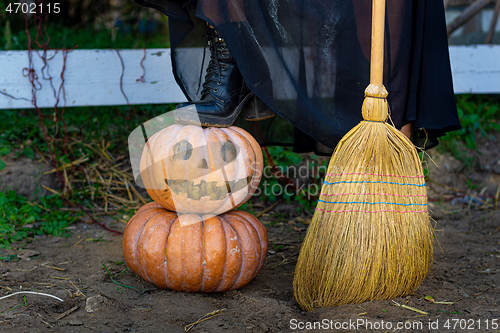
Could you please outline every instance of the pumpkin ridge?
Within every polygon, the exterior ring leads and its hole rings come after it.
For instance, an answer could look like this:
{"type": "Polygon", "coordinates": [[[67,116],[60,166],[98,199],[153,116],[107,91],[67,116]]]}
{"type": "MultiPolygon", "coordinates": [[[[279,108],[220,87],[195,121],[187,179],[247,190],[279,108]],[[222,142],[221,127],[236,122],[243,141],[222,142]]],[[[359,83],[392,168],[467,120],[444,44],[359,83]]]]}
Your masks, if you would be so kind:
{"type": "Polygon", "coordinates": [[[164,251],[164,245],[166,242],[168,237],[169,221],[178,217],[174,212],[164,210],[165,215],[159,216],[152,219],[150,221],[145,227],[142,237],[147,237],[148,242],[144,244],[143,250],[138,251],[140,256],[142,256],[144,265],[143,267],[147,273],[146,278],[152,283],[162,288],[168,287],[165,280],[163,272],[164,261],[162,260],[162,255],[164,251]]]}
{"type": "MultiPolygon", "coordinates": [[[[184,290],[186,290],[185,273],[185,260],[182,260],[182,273],[183,271],[182,277],[181,288],[184,290]]],[[[181,227],[182,243],[181,241],[182,247],[182,258],[185,258],[185,238],[184,227],[181,227]]]]}
{"type": "MultiPolygon", "coordinates": [[[[217,185],[215,191],[219,195],[223,194],[221,199],[218,198],[214,200],[223,200],[223,206],[225,206],[228,198],[231,202],[231,209],[234,209],[234,201],[233,196],[230,190],[228,190],[228,181],[226,173],[223,165],[220,169],[224,180],[224,185],[221,185],[220,191],[217,190],[217,185]]],[[[209,153],[209,159],[211,164],[212,172],[215,172],[214,158],[210,143],[206,145],[209,153]]],[[[222,142],[218,134],[216,129],[215,131],[212,127],[208,129],[208,133],[215,137],[218,143],[222,146],[222,142]]],[[[216,186],[216,181],[215,184],[216,186]]],[[[208,143],[208,139],[207,140],[208,143]]]]}
{"type": "MultiPolygon", "coordinates": [[[[157,140],[163,133],[163,131],[169,131],[168,127],[154,134],[147,140],[145,149],[147,147],[148,147],[148,150],[144,150],[143,155],[145,151],[149,151],[148,155],[150,155],[151,160],[151,164],[150,168],[146,168],[149,169],[152,173],[152,168],[155,163],[154,157],[153,156],[153,152],[155,149],[155,145],[157,140]]],[[[149,177],[147,178],[154,179],[154,177],[149,177]]]]}
{"type": "Polygon", "coordinates": [[[217,286],[214,290],[214,291],[218,291],[222,284],[225,280],[226,279],[227,265],[227,246],[228,242],[227,241],[227,234],[226,230],[227,226],[226,225],[228,224],[226,220],[220,216],[217,216],[217,217],[222,225],[224,230],[223,234],[225,243],[226,244],[224,254],[225,256],[224,261],[224,266],[223,264],[224,269],[221,277],[217,286]]]}
{"type": "MultiPolygon", "coordinates": [[[[202,216],[201,221],[202,226],[201,228],[202,236],[201,234],[202,248],[202,262],[205,261],[205,228],[204,219],[202,216]]],[[[202,264],[203,269],[202,276],[201,290],[203,291],[204,290],[205,282],[205,265],[202,264]]]]}
{"type": "Polygon", "coordinates": [[[176,219],[171,225],[168,241],[168,245],[166,254],[168,265],[166,269],[167,278],[170,279],[169,285],[172,290],[183,291],[183,277],[184,279],[183,272],[183,232],[185,228],[181,227],[179,219],[176,219]]]}
{"type": "MultiPolygon", "coordinates": [[[[155,178],[153,172],[153,167],[155,162],[153,157],[154,145],[158,137],[159,137],[163,130],[154,134],[146,141],[142,156],[141,157],[141,162],[145,154],[150,157],[150,161],[151,165],[141,170],[140,174],[148,193],[152,198],[156,202],[161,202],[158,200],[158,196],[155,191],[150,191],[147,185],[144,181],[144,177],[142,177],[142,172],[146,172],[147,177],[146,178],[148,183],[151,185],[153,184],[155,178]],[[151,173],[151,175],[148,174],[151,173]]],[[[152,187],[155,188],[156,184],[152,187]]],[[[146,163],[147,166],[147,162],[146,163]]]]}
{"type": "Polygon", "coordinates": [[[167,267],[168,263],[167,259],[167,255],[168,241],[170,237],[170,232],[172,224],[176,221],[178,217],[177,214],[168,222],[168,235],[166,239],[165,246],[164,262],[165,282],[166,286],[170,289],[169,282],[167,275],[167,267]]]}
{"type": "Polygon", "coordinates": [[[258,227],[257,223],[255,223],[255,219],[256,220],[261,223],[256,217],[249,213],[245,211],[237,210],[233,210],[229,212],[228,213],[228,214],[235,215],[239,217],[247,222],[252,225],[252,227],[256,230],[258,235],[259,235],[259,240],[263,241],[264,239],[263,235],[261,232],[262,229],[258,227]]]}
{"type": "MultiPolygon", "coordinates": [[[[136,252],[139,252],[139,247],[142,248],[142,251],[146,251],[147,248],[149,243],[150,238],[148,237],[145,238],[144,242],[140,240],[145,237],[144,229],[145,229],[147,225],[154,225],[155,223],[158,218],[161,225],[161,219],[159,218],[163,218],[163,216],[168,215],[172,212],[168,211],[159,214],[156,214],[152,217],[145,223],[141,229],[136,245],[136,252]]],[[[147,267],[144,267],[144,262],[140,262],[138,261],[139,264],[137,265],[138,269],[143,277],[147,280],[151,282],[151,279],[148,273],[147,274],[148,270],[147,267]]]]}
{"type": "MultiPolygon", "coordinates": [[[[178,141],[174,140],[180,134],[182,134],[183,126],[176,124],[175,123],[175,128],[172,130],[176,130],[173,133],[173,139],[171,140],[165,140],[167,141],[165,149],[167,153],[171,151],[171,148],[173,152],[173,150],[172,146],[175,144],[173,143],[178,141]]],[[[172,206],[173,204],[172,210],[177,211],[176,207],[177,201],[172,198],[172,206]]],[[[166,178],[168,178],[168,172],[167,170],[165,177],[166,178]]],[[[166,188],[167,189],[171,190],[168,186],[168,182],[166,188]]],[[[168,129],[172,127],[173,126],[170,126],[165,129],[168,129]]],[[[167,169],[166,167],[165,170],[167,169]]]]}
{"type": "MultiPolygon", "coordinates": [[[[258,242],[259,246],[257,246],[257,251],[261,252],[259,256],[258,255],[259,265],[253,265],[255,270],[251,273],[251,277],[249,280],[253,279],[257,274],[258,273],[258,269],[260,265],[260,261],[262,254],[262,248],[260,239],[259,234],[256,230],[251,223],[248,222],[248,221],[238,214],[231,214],[234,211],[230,211],[232,212],[229,212],[232,216],[235,219],[241,222],[241,223],[246,230],[249,236],[249,238],[253,238],[252,232],[250,231],[249,226],[250,225],[255,232],[255,234],[257,237],[258,242]]],[[[242,245],[241,249],[242,253],[242,257],[244,254],[244,249],[242,245]]],[[[242,265],[246,262],[242,261],[242,265]]]]}
{"type": "Polygon", "coordinates": [[[265,228],[259,220],[254,216],[248,212],[242,211],[232,210],[234,211],[228,212],[230,213],[238,215],[245,220],[251,224],[256,231],[258,235],[260,245],[262,252],[260,258],[260,263],[258,268],[255,273],[254,277],[259,273],[263,266],[266,256],[267,256],[268,242],[267,230],[262,228],[265,228]]]}
{"type": "Polygon", "coordinates": [[[229,221],[224,216],[220,215],[219,218],[224,227],[224,237],[226,244],[224,254],[225,252],[225,261],[223,277],[218,287],[215,291],[219,291],[219,288],[224,287],[225,282],[231,282],[232,279],[231,285],[228,285],[223,288],[223,291],[232,290],[231,288],[236,284],[238,280],[242,270],[241,265],[241,257],[237,263],[238,267],[238,276],[234,277],[228,275],[228,261],[231,261],[231,257],[227,254],[230,254],[230,249],[228,249],[231,242],[228,241],[228,236],[230,241],[235,241],[229,236],[231,229],[236,239],[239,243],[239,236],[238,234],[231,225],[229,221]]]}
{"type": "Polygon", "coordinates": [[[161,205],[153,201],[154,202],[150,202],[142,206],[136,213],[137,214],[142,214],[156,208],[163,208],[161,205]]]}
{"type": "MultiPolygon", "coordinates": [[[[141,235],[144,228],[151,218],[152,218],[163,213],[160,211],[148,218],[143,224],[140,228],[135,234],[136,234],[133,240],[134,244],[134,248],[132,252],[132,259],[137,270],[139,266],[137,258],[137,247],[138,241],[141,235]]],[[[129,225],[136,224],[138,220],[139,219],[139,224],[141,221],[139,218],[140,216],[150,211],[150,209],[146,209],[146,210],[142,212],[138,211],[132,218],[127,225],[124,231],[124,234],[127,230],[129,225]]]]}
{"type": "Polygon", "coordinates": [[[224,222],[219,216],[207,215],[203,215],[203,259],[202,263],[204,271],[203,274],[203,292],[213,292],[220,288],[221,284],[225,279],[224,275],[226,270],[227,247],[226,234],[227,228],[224,227],[224,222]]]}
{"type": "MultiPolygon", "coordinates": [[[[212,152],[210,143],[208,142],[207,135],[205,135],[205,132],[203,132],[205,139],[208,152],[208,156],[210,164],[209,167],[210,171],[213,172],[215,171],[215,168],[213,154],[212,152]]],[[[206,130],[210,132],[208,133],[212,133],[212,127],[211,127],[206,130]]]]}
{"type": "MultiPolygon", "coordinates": [[[[251,153],[253,156],[249,156],[249,160],[253,160],[253,164],[251,170],[251,174],[245,178],[241,178],[238,180],[238,184],[234,184],[233,192],[237,192],[241,189],[248,188],[248,193],[246,197],[242,200],[237,205],[232,208],[233,210],[237,208],[247,202],[254,193],[256,188],[260,182],[261,177],[256,176],[257,158],[257,151],[261,153],[261,148],[255,140],[249,133],[244,130],[236,126],[232,126],[228,128],[220,128],[219,130],[226,134],[231,141],[231,142],[235,142],[239,140],[243,141],[246,145],[244,150],[241,146],[237,154],[243,154],[243,152],[251,153]],[[241,188],[237,188],[244,182],[240,182],[244,179],[246,179],[245,183],[241,188]],[[254,185],[255,189],[252,189],[252,183],[257,183],[254,185]],[[252,138],[254,142],[250,141],[248,137],[252,138]]],[[[261,155],[260,160],[264,159],[261,155]]]]}
{"type": "MultiPolygon", "coordinates": [[[[147,191],[151,198],[156,202],[160,202],[158,194],[154,191],[149,191],[147,188],[147,191]]],[[[147,170],[146,171],[147,173],[147,170]]],[[[149,179],[149,176],[148,177],[149,179]]]]}
{"type": "MultiPolygon", "coordinates": [[[[226,186],[228,187],[228,191],[231,195],[232,208],[230,209],[234,209],[238,206],[234,203],[234,199],[232,195],[234,193],[245,187],[247,184],[247,182],[243,181],[244,185],[242,186],[239,184],[242,184],[241,180],[245,180],[248,178],[246,177],[232,181],[232,186],[229,186],[227,179],[226,182],[226,186]],[[241,188],[236,187],[241,186],[241,188]]],[[[236,144],[237,142],[233,139],[234,135],[233,136],[234,131],[221,131],[218,133],[215,134],[220,138],[220,137],[219,133],[221,133],[227,136],[228,140],[227,142],[231,142],[235,147],[236,151],[236,155],[234,159],[229,162],[233,163],[232,162],[236,163],[238,158],[238,155],[243,153],[242,148],[243,147],[239,147],[239,150],[236,144]]],[[[225,171],[226,166],[223,166],[222,169],[226,178],[227,178],[225,171]]]]}
{"type": "Polygon", "coordinates": [[[221,130],[229,136],[236,135],[246,142],[248,146],[253,149],[246,149],[247,152],[251,152],[253,155],[253,160],[252,173],[250,177],[246,177],[251,179],[248,182],[249,189],[249,193],[247,196],[240,204],[233,208],[234,209],[240,206],[249,200],[255,192],[251,189],[253,185],[256,189],[258,187],[261,179],[262,174],[262,170],[260,170],[261,176],[256,175],[258,167],[258,160],[263,164],[263,158],[261,148],[254,140],[253,142],[247,138],[249,137],[253,138],[248,132],[241,128],[233,126],[229,128],[221,128],[221,130]],[[258,156],[257,151],[261,154],[258,156]]]}
{"type": "MultiPolygon", "coordinates": [[[[245,199],[238,205],[238,207],[246,202],[254,195],[255,191],[259,186],[260,181],[262,177],[264,165],[264,157],[262,153],[262,149],[255,139],[244,129],[239,127],[233,126],[231,130],[239,134],[248,144],[253,149],[249,149],[253,154],[254,158],[254,162],[252,170],[252,183],[249,187],[249,193],[245,199]],[[251,138],[252,140],[248,139],[251,138]]],[[[221,130],[226,130],[225,128],[221,130]]]]}
{"type": "MultiPolygon", "coordinates": [[[[186,252],[194,252],[192,251],[186,251],[186,249],[190,250],[190,245],[193,240],[192,238],[193,234],[191,229],[195,227],[197,223],[192,224],[185,226],[180,226],[182,233],[182,258],[190,258],[186,252]],[[186,232],[187,229],[190,232],[186,232]]],[[[190,287],[192,282],[186,280],[192,276],[185,272],[190,272],[190,268],[193,264],[187,265],[187,260],[181,260],[182,264],[182,280],[181,287],[183,291],[199,292],[202,290],[194,289],[190,287]]],[[[193,242],[198,242],[200,238],[196,238],[193,242]]],[[[203,276],[201,276],[202,280],[203,282],[203,276]]],[[[192,215],[197,215],[196,213],[192,215]]]]}
{"type": "MultiPolygon", "coordinates": [[[[196,234],[196,238],[194,243],[198,245],[197,251],[192,256],[198,259],[195,262],[198,268],[202,266],[202,269],[196,270],[198,271],[197,276],[198,280],[195,282],[199,283],[196,292],[201,292],[203,291],[202,287],[204,280],[205,267],[206,266],[202,265],[204,259],[204,242],[203,238],[205,230],[204,231],[205,224],[203,219],[201,215],[195,214],[200,218],[200,222],[190,225],[186,228],[194,229],[195,228],[199,230],[196,234]]],[[[190,246],[185,248],[192,250],[190,246]]],[[[192,283],[190,281],[190,286],[192,283]]]]}
{"type": "MultiPolygon", "coordinates": [[[[231,209],[234,209],[236,206],[233,196],[233,192],[231,190],[228,179],[225,168],[225,166],[224,164],[221,168],[222,175],[223,175],[226,188],[226,191],[231,202],[231,209]]],[[[222,141],[220,136],[218,132],[217,131],[213,131],[218,141],[221,145],[222,147],[222,141]]],[[[229,138],[230,138],[230,136],[226,134],[229,138]]],[[[221,132],[224,133],[226,132],[221,132]]]]}
{"type": "Polygon", "coordinates": [[[239,281],[243,272],[243,267],[245,262],[245,258],[243,248],[241,242],[241,237],[240,235],[232,225],[232,224],[229,219],[225,219],[225,216],[224,218],[230,227],[235,233],[237,237],[237,240],[241,250],[241,255],[240,268],[238,276],[235,280],[233,284],[228,290],[233,290],[233,287],[238,284],[239,281]]]}
{"type": "MultiPolygon", "coordinates": [[[[165,140],[165,135],[162,135],[163,142],[165,143],[165,150],[167,155],[162,160],[162,165],[163,173],[165,180],[168,176],[168,172],[165,166],[165,161],[170,151],[174,149],[171,147],[175,144],[173,140],[165,140]]],[[[173,135],[174,138],[178,136],[182,131],[183,127],[179,125],[175,124],[164,129],[165,133],[169,133],[169,135],[173,135]]],[[[171,210],[176,211],[176,201],[172,199],[172,204],[168,203],[168,198],[173,198],[169,194],[165,200],[169,207],[165,207],[171,210]]],[[[171,191],[171,190],[166,183],[165,189],[162,192],[161,198],[164,198],[163,195],[165,191],[171,191]]],[[[159,202],[162,200],[158,201],[159,202]]]]}

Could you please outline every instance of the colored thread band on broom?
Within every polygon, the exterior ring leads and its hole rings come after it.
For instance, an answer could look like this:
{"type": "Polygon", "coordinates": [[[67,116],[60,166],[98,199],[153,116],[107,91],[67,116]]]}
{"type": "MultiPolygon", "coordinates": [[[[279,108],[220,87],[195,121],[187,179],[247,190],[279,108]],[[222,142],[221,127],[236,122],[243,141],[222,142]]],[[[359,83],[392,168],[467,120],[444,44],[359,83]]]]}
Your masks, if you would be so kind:
{"type": "Polygon", "coordinates": [[[424,197],[428,196],[426,194],[412,195],[407,195],[388,193],[336,193],[330,194],[324,193],[320,193],[320,196],[328,196],[326,197],[333,196],[353,195],[371,195],[388,196],[407,197],[424,197]]]}
{"type": "Polygon", "coordinates": [[[368,204],[372,205],[381,204],[395,205],[404,206],[427,206],[427,204],[410,203],[410,204],[397,203],[385,202],[358,202],[354,201],[348,202],[341,202],[329,201],[325,201],[320,199],[319,202],[321,202],[329,204],[368,204]]]}
{"type": "Polygon", "coordinates": [[[411,178],[423,178],[426,176],[422,175],[415,176],[405,175],[390,175],[386,174],[368,173],[342,173],[336,174],[326,173],[327,176],[336,177],[336,176],[351,175],[366,175],[377,176],[392,177],[411,178]]]}
{"type": "Polygon", "coordinates": [[[427,185],[425,184],[409,184],[392,182],[372,181],[340,181],[331,183],[329,182],[323,181],[323,184],[330,185],[341,184],[348,183],[346,184],[355,183],[373,183],[388,184],[399,185],[408,186],[412,186],[423,187],[427,185]]]}
{"type": "Polygon", "coordinates": [[[428,213],[428,211],[427,210],[417,211],[409,211],[389,210],[379,210],[375,211],[363,210],[342,210],[338,211],[324,210],[320,208],[316,208],[316,210],[329,213],[336,213],[355,212],[374,213],[387,212],[406,213],[428,213]]]}

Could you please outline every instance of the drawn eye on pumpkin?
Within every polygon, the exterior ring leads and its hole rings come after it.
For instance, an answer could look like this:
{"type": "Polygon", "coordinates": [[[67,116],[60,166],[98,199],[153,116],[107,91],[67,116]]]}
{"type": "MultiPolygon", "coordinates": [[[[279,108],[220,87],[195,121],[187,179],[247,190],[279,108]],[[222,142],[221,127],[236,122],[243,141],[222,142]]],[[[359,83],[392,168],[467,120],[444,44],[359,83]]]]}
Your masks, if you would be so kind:
{"type": "Polygon", "coordinates": [[[191,157],[193,149],[193,148],[192,144],[188,141],[186,140],[182,140],[174,145],[173,150],[173,157],[171,157],[175,160],[187,160],[191,157]]]}
{"type": "Polygon", "coordinates": [[[235,145],[231,142],[224,142],[221,147],[220,151],[221,151],[222,158],[224,162],[229,163],[236,159],[238,153],[235,145]]]}
{"type": "Polygon", "coordinates": [[[188,161],[189,163],[194,163],[201,169],[209,169],[209,165],[207,159],[211,159],[208,155],[220,156],[221,157],[211,158],[215,161],[212,172],[217,170],[227,165],[233,161],[238,157],[239,150],[234,143],[227,141],[222,143],[220,142],[215,142],[207,143],[207,145],[195,147],[187,140],[182,140],[182,141],[175,143],[172,149],[172,161],[188,161]],[[200,160],[189,161],[191,157],[198,158],[201,156],[200,160]]]}

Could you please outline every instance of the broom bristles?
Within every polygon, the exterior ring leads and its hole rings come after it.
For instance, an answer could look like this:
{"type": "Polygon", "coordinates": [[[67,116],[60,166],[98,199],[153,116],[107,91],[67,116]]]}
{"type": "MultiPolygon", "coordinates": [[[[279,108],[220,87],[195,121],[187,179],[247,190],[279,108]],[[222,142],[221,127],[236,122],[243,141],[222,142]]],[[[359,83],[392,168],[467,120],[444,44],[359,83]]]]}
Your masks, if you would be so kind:
{"type": "MultiPolygon", "coordinates": [[[[433,253],[432,236],[433,230],[428,216],[426,189],[422,167],[415,147],[404,135],[392,126],[380,121],[363,121],[345,136],[337,147],[331,159],[318,205],[300,252],[294,282],[295,299],[304,310],[311,310],[315,307],[324,307],[382,299],[388,299],[409,294],[419,286],[428,272],[433,253]]],[[[380,108],[385,102],[374,100],[380,108]]]]}

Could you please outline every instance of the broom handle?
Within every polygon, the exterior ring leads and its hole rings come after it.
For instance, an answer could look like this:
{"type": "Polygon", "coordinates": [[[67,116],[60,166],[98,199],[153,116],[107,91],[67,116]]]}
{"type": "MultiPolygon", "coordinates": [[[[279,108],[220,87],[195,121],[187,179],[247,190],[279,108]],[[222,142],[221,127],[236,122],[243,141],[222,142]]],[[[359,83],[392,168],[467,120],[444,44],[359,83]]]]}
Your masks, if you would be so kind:
{"type": "Polygon", "coordinates": [[[382,85],[383,83],[384,48],[384,38],[385,16],[385,0],[373,0],[372,11],[372,38],[371,51],[370,74],[370,83],[376,85],[382,85]]]}
{"type": "Polygon", "coordinates": [[[388,93],[383,84],[384,49],[385,8],[386,0],[373,0],[372,9],[372,30],[371,49],[370,72],[370,84],[365,90],[365,99],[363,103],[362,111],[363,119],[370,121],[384,122],[388,116],[388,107],[386,99],[388,93]]]}

